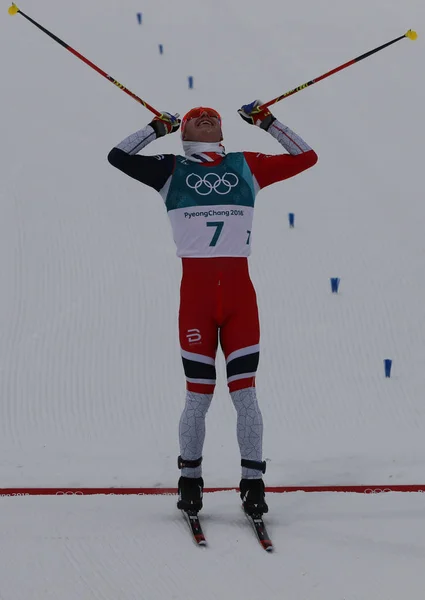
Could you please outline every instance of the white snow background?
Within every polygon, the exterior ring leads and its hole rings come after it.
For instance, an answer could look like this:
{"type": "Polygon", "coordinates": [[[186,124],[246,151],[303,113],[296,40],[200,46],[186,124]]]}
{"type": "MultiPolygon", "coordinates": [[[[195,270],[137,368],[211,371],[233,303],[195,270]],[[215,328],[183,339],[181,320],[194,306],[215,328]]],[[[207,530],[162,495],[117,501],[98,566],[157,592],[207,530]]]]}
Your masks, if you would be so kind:
{"type": "MultiPolygon", "coordinates": [[[[307,173],[264,190],[257,199],[250,270],[258,293],[262,331],[258,394],[265,422],[266,485],[377,485],[425,483],[425,203],[423,183],[425,6],[420,0],[319,0],[281,1],[167,0],[25,0],[20,8],[159,110],[182,113],[199,104],[215,106],[222,114],[226,149],[280,153],[278,142],[240,119],[236,109],[255,98],[267,101],[413,28],[420,34],[416,42],[404,40],[274,106],[274,114],[301,135],[319,153],[319,163],[307,173]],[[384,378],[383,359],[393,359],[392,378],[384,378]],[[331,294],[330,277],[341,277],[340,294],[331,294]],[[288,229],[288,212],[295,212],[295,229],[288,229]],[[194,77],[194,90],[187,89],[189,75],[194,77]],[[143,25],[137,23],[136,12],[143,12],[143,25]]],[[[183,406],[185,384],[178,347],[177,320],[180,269],[162,200],[156,193],[111,168],[105,157],[114,144],[152,119],[150,113],[17,14],[10,18],[2,1],[0,19],[0,487],[99,486],[173,487],[177,484],[178,420],[183,406]]],[[[235,599],[348,600],[422,598],[425,581],[425,499],[423,494],[270,494],[267,523],[277,551],[271,556],[261,550],[242,515],[236,492],[206,494],[203,516],[209,548],[202,550],[194,546],[171,497],[54,497],[0,498],[0,600],[83,599],[235,599]]],[[[228,398],[221,354],[216,395],[208,417],[203,476],[208,487],[238,485],[240,468],[233,406],[228,398]]],[[[152,143],[147,153],[181,152],[179,134],[152,143]]]]}

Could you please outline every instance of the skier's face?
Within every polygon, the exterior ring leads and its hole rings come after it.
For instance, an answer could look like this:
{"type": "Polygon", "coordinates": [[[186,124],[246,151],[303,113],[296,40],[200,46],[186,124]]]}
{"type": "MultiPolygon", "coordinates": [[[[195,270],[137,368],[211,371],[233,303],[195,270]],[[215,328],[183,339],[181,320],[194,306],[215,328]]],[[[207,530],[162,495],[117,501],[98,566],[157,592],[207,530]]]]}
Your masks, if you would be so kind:
{"type": "Polygon", "coordinates": [[[193,114],[189,113],[184,126],[184,130],[182,139],[186,141],[213,142],[218,142],[222,140],[221,121],[217,113],[209,109],[201,109],[193,114]]]}

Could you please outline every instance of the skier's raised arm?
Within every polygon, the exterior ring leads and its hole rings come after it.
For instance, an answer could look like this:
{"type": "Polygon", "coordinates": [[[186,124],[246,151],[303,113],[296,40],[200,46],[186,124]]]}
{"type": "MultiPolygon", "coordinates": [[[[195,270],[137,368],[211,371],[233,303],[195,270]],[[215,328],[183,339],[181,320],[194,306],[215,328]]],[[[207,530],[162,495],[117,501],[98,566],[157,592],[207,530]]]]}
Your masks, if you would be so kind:
{"type": "Polygon", "coordinates": [[[261,110],[256,110],[262,103],[257,100],[249,104],[243,106],[238,111],[243,120],[266,131],[276,139],[289,154],[270,155],[248,152],[243,153],[260,189],[298,174],[316,164],[318,157],[315,151],[298,135],[275,118],[268,108],[261,110]]]}
{"type": "Polygon", "coordinates": [[[128,136],[110,151],[108,155],[108,160],[110,164],[131,177],[159,191],[173,172],[175,164],[175,155],[166,155],[144,156],[137,154],[154,140],[179,130],[180,122],[178,116],[174,116],[168,113],[162,113],[160,117],[155,117],[147,126],[128,136]]]}

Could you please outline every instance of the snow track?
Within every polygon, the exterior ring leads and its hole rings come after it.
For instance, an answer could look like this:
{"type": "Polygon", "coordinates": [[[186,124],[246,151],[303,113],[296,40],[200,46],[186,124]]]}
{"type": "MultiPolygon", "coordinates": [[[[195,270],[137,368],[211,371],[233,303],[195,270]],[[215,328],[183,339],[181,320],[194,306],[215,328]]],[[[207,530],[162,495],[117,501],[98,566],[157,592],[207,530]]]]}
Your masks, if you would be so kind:
{"type": "Polygon", "coordinates": [[[1,498],[0,593],[2,600],[43,600],[50,596],[68,600],[80,597],[86,600],[112,600],[118,596],[124,600],[153,600],[167,598],[178,600],[196,600],[200,594],[207,600],[222,598],[243,598],[253,600],[266,596],[272,600],[278,600],[288,595],[295,600],[311,599],[316,600],[368,600],[372,597],[399,600],[407,586],[411,598],[420,597],[425,581],[422,567],[425,557],[424,494],[386,494],[361,496],[350,494],[269,494],[271,513],[265,518],[276,549],[272,555],[263,552],[239,506],[238,496],[234,492],[206,494],[203,526],[208,539],[208,547],[202,550],[194,545],[172,497],[101,497],[1,498]]]}

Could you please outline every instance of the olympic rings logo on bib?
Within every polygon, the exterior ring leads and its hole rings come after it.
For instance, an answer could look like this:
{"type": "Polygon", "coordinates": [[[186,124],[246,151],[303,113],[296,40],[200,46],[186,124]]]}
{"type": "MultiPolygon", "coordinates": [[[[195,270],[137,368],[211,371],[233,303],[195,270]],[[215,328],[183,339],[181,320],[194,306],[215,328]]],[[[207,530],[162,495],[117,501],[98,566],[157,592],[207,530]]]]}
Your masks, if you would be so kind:
{"type": "Polygon", "coordinates": [[[186,179],[186,183],[188,187],[195,190],[200,195],[206,196],[212,193],[213,191],[220,195],[227,195],[232,189],[238,185],[239,179],[235,173],[226,173],[222,176],[215,173],[208,173],[203,177],[200,176],[194,173],[189,174],[186,179]]]}

